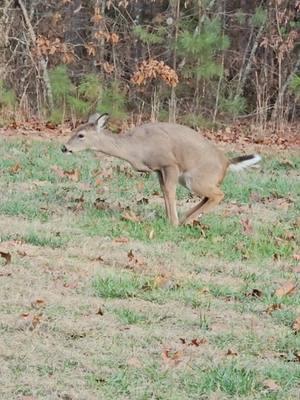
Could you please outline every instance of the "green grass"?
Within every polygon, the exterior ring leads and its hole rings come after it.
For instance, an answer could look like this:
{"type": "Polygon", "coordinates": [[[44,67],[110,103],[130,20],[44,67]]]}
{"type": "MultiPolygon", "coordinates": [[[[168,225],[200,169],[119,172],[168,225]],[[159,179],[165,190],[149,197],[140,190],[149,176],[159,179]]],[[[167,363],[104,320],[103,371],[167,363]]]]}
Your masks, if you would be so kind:
{"type": "MultiPolygon", "coordinates": [[[[294,208],[284,213],[280,219],[275,218],[266,224],[259,214],[255,216],[252,235],[244,234],[241,225],[242,216],[221,217],[216,212],[203,217],[203,223],[207,226],[203,233],[199,228],[185,227],[173,228],[166,223],[163,208],[150,204],[135,204],[137,196],[148,198],[153,192],[159,191],[156,176],[148,175],[141,178],[140,174],[123,169],[112,169],[112,176],[109,181],[110,191],[105,194],[107,204],[113,205],[106,210],[97,210],[94,205],[94,200],[98,197],[93,175],[95,170],[101,170],[92,156],[87,152],[71,157],[63,157],[59,146],[17,141],[13,146],[11,142],[4,143],[0,166],[2,170],[2,179],[7,187],[0,196],[0,210],[1,214],[21,216],[32,220],[37,218],[43,221],[48,221],[52,214],[64,214],[64,210],[75,208],[79,198],[83,196],[84,200],[81,212],[75,223],[88,235],[113,237],[126,236],[149,243],[149,231],[154,230],[154,241],[161,243],[172,241],[181,247],[182,251],[188,251],[199,256],[212,256],[223,257],[231,261],[248,258],[258,260],[262,258],[286,258],[292,255],[299,243],[300,229],[296,229],[294,240],[279,240],[285,231],[290,230],[297,211],[297,201],[294,208]],[[60,178],[51,168],[56,165],[65,170],[80,169],[80,183],[90,185],[88,190],[80,190],[78,184],[70,182],[67,178],[60,178]],[[135,213],[141,214],[142,222],[122,221],[121,216],[122,212],[119,206],[113,206],[119,201],[125,209],[130,203],[135,213]],[[24,182],[30,187],[20,192],[16,184],[24,182]],[[10,168],[17,163],[21,166],[17,173],[11,174],[10,168]],[[144,186],[141,193],[138,188],[138,184],[142,181],[144,186]],[[35,184],[40,181],[43,185],[35,184]]],[[[224,182],[225,202],[236,202],[240,204],[248,204],[251,193],[257,194],[262,200],[271,197],[296,198],[300,196],[300,190],[297,177],[291,176],[288,180],[282,173],[282,163],[266,159],[262,171],[250,171],[240,174],[228,174],[224,182]]],[[[178,192],[178,198],[186,198],[186,191],[181,188],[178,192]]],[[[291,164],[297,166],[298,161],[295,157],[291,164]]]]}
{"type": "Polygon", "coordinates": [[[115,276],[101,277],[100,276],[95,278],[92,283],[95,295],[105,298],[122,298],[135,297],[139,292],[142,288],[145,283],[142,279],[132,274],[126,273],[122,273],[121,277],[119,274],[115,276]]]}
{"type": "Polygon", "coordinates": [[[119,309],[115,309],[114,312],[118,318],[121,323],[129,325],[136,324],[145,322],[146,319],[144,315],[137,312],[133,310],[131,310],[127,308],[123,308],[119,309]]]}
{"type": "MultiPolygon", "coordinates": [[[[0,262],[0,303],[1,319],[0,328],[3,345],[0,397],[7,399],[25,396],[44,399],[57,398],[157,400],[241,399],[294,400],[298,396],[300,384],[300,335],[293,332],[292,325],[300,313],[300,291],[281,297],[275,295],[276,290],[290,280],[298,285],[297,261],[294,255],[299,253],[300,241],[299,213],[300,195],[299,175],[300,157],[286,152],[264,156],[261,168],[237,174],[228,174],[223,184],[225,199],[215,211],[202,217],[200,226],[173,228],[167,223],[162,201],[158,200],[159,185],[155,174],[141,175],[119,161],[98,160],[89,152],[71,156],[62,155],[59,143],[15,139],[0,139],[0,250],[12,253],[11,264],[6,265],[4,257],[0,262]],[[79,181],[75,182],[56,173],[55,166],[65,171],[80,170],[79,181]],[[139,216],[141,222],[133,222],[123,218],[125,211],[139,216]],[[278,390],[268,390],[263,383],[267,379],[275,380],[278,390]],[[246,219],[251,224],[250,233],[244,229],[246,219]],[[268,311],[273,304],[280,304],[279,310],[268,311]],[[96,209],[95,200],[102,205],[103,209],[96,209]],[[165,279],[167,283],[160,286],[160,279],[165,279]]],[[[180,213],[190,195],[184,188],[178,188],[177,194],[180,213]]]]}
{"type": "Polygon", "coordinates": [[[130,398],[141,399],[156,398],[187,399],[198,399],[214,392],[219,391],[230,396],[239,396],[253,394],[259,386],[255,373],[252,369],[243,368],[233,364],[224,365],[208,368],[195,368],[190,373],[186,371],[180,371],[176,374],[172,371],[161,371],[158,365],[151,364],[141,371],[131,368],[126,368],[112,375],[104,382],[95,376],[89,376],[88,379],[90,385],[104,391],[109,396],[113,397],[126,396],[130,398]],[[189,398],[185,395],[189,392],[189,398]]]}
{"type": "Polygon", "coordinates": [[[61,237],[59,232],[54,233],[50,233],[38,232],[30,230],[26,233],[21,235],[20,234],[8,235],[0,235],[0,241],[13,240],[19,241],[37,246],[44,247],[49,247],[53,249],[62,247],[68,242],[69,238],[65,237],[61,237]]]}
{"type": "MultiPolygon", "coordinates": [[[[243,233],[240,221],[240,217],[233,217],[220,219],[220,216],[211,214],[203,217],[203,223],[207,225],[207,229],[204,237],[202,232],[196,227],[180,227],[176,229],[168,225],[164,218],[159,217],[151,223],[146,222],[142,223],[138,223],[127,221],[122,221],[116,213],[111,214],[107,212],[91,209],[83,216],[83,220],[80,226],[88,235],[95,236],[110,236],[112,239],[120,236],[127,236],[132,238],[150,243],[149,233],[153,228],[155,232],[154,242],[167,242],[171,241],[179,246],[183,251],[187,250],[196,255],[203,256],[212,256],[223,257],[228,260],[241,260],[245,258],[251,258],[256,259],[278,257],[288,257],[296,250],[297,244],[296,240],[285,241],[279,242],[278,239],[282,233],[290,227],[289,223],[276,221],[272,222],[266,226],[264,223],[258,224],[255,228],[253,235],[249,236],[243,233]],[[114,219],[114,224],[110,224],[111,219],[114,219]]],[[[299,229],[297,229],[296,234],[299,238],[299,229]]]]}

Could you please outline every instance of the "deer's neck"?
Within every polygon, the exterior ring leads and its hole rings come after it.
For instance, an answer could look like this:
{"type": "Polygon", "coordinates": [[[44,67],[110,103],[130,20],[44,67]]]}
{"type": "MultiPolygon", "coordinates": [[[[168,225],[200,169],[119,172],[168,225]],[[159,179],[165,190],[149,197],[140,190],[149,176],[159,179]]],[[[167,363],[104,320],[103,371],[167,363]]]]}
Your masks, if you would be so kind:
{"type": "Polygon", "coordinates": [[[116,135],[109,133],[104,133],[99,136],[98,142],[96,146],[95,145],[95,150],[117,158],[122,159],[129,162],[132,162],[132,144],[128,137],[124,137],[116,135]]]}

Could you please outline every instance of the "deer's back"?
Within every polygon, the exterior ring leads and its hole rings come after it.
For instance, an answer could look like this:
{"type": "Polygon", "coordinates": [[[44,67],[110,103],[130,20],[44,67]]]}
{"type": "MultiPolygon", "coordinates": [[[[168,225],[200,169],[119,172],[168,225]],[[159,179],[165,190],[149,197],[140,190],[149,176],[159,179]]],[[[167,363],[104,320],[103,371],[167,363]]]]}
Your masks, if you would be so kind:
{"type": "Polygon", "coordinates": [[[197,167],[213,165],[215,169],[219,165],[222,169],[227,166],[227,160],[224,154],[211,142],[207,140],[200,134],[188,127],[182,125],[169,123],[148,123],[135,128],[128,133],[128,136],[132,136],[132,140],[136,143],[140,143],[143,148],[143,154],[151,169],[159,169],[160,166],[154,164],[177,164],[182,171],[189,170],[197,167]]]}

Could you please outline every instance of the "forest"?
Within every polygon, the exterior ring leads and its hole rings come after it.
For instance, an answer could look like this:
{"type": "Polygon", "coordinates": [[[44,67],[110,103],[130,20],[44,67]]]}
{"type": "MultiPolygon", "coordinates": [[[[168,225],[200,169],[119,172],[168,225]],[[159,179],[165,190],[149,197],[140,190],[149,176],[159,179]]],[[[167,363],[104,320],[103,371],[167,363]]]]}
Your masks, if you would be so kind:
{"type": "Polygon", "coordinates": [[[55,125],[68,120],[74,125],[94,111],[109,112],[115,120],[136,123],[146,119],[166,121],[176,121],[197,128],[214,128],[238,121],[262,133],[296,125],[300,116],[300,61],[299,50],[300,2],[285,0],[51,0],[2,0],[0,7],[0,122],[2,126],[34,117],[55,125]]]}

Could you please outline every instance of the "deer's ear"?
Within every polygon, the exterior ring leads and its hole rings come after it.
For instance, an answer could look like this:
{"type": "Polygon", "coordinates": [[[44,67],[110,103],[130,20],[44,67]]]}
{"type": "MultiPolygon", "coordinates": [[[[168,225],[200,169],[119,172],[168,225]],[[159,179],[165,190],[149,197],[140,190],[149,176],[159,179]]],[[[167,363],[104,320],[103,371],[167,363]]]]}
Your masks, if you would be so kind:
{"type": "Polygon", "coordinates": [[[88,118],[88,123],[91,124],[95,124],[97,121],[101,116],[101,114],[97,113],[90,115],[89,120],[88,118]]]}
{"type": "Polygon", "coordinates": [[[107,113],[105,113],[98,117],[97,121],[96,122],[97,132],[99,133],[102,128],[104,127],[107,120],[109,116],[107,113]]]}

